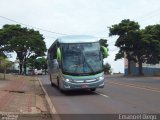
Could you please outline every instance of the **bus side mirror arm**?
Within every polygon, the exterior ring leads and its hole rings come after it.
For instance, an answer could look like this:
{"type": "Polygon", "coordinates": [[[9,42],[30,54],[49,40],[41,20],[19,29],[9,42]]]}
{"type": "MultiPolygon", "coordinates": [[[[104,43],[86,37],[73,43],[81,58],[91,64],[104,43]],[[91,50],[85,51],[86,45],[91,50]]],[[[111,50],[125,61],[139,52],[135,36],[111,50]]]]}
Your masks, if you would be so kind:
{"type": "Polygon", "coordinates": [[[61,61],[61,59],[62,57],[60,48],[57,48],[57,60],[60,61],[61,61]]]}
{"type": "Polygon", "coordinates": [[[104,57],[105,58],[109,57],[108,56],[108,48],[107,48],[103,46],[101,46],[104,57]]]}

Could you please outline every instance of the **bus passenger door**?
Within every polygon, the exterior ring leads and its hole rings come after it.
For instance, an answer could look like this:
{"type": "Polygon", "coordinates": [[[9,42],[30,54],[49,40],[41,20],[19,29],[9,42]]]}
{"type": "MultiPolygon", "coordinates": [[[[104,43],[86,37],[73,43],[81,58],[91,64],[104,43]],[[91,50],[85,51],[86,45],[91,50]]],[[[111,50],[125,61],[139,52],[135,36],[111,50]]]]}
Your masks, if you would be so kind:
{"type": "Polygon", "coordinates": [[[55,84],[57,84],[57,76],[59,75],[58,71],[59,73],[59,65],[57,59],[53,59],[52,61],[53,67],[51,76],[52,78],[52,82],[55,84]]]}

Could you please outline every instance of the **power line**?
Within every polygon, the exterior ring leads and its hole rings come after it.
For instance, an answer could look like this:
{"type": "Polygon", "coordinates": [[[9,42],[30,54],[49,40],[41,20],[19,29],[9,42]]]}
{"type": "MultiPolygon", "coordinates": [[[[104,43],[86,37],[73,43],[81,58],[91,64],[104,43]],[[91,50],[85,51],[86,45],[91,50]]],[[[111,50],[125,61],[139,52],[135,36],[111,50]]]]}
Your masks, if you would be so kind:
{"type": "Polygon", "coordinates": [[[110,37],[100,37],[96,36],[97,38],[104,39],[108,39],[110,37]]]}
{"type": "Polygon", "coordinates": [[[57,32],[55,32],[48,30],[37,27],[32,26],[27,24],[22,23],[9,18],[2,16],[0,16],[0,17],[9,21],[11,21],[22,25],[30,27],[36,29],[47,32],[61,35],[69,35],[67,34],[57,32]]]}
{"type": "MultiPolygon", "coordinates": [[[[9,21],[19,24],[29,27],[43,31],[55,34],[64,35],[68,35],[70,34],[61,33],[48,30],[41,28],[33,26],[28,24],[22,23],[18,21],[8,18],[9,17],[0,16],[0,18],[2,18],[9,21]]],[[[110,37],[103,37],[95,36],[96,38],[103,39],[107,39],[110,37]]],[[[55,37],[49,36],[45,36],[51,38],[57,38],[55,37]]]]}
{"type": "Polygon", "coordinates": [[[141,22],[142,21],[146,20],[146,17],[148,21],[148,17],[150,21],[150,19],[154,19],[152,18],[158,15],[159,15],[160,11],[159,12],[160,8],[160,7],[156,9],[152,11],[151,11],[146,14],[142,16],[139,16],[133,19],[138,20],[138,18],[141,22]]]}
{"type": "Polygon", "coordinates": [[[48,36],[44,35],[44,39],[45,37],[49,38],[52,38],[57,39],[57,38],[52,36],[48,36]]]}

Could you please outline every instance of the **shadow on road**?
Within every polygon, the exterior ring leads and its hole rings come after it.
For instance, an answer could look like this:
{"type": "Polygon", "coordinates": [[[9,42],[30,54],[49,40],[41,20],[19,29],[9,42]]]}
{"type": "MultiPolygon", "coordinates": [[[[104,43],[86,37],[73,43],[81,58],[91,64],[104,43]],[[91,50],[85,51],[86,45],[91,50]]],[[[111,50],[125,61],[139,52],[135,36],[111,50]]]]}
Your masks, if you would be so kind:
{"type": "Polygon", "coordinates": [[[63,96],[61,97],[65,96],[69,96],[67,97],[74,96],[78,96],[93,95],[98,95],[98,94],[94,92],[90,92],[92,91],[86,89],[82,90],[73,90],[65,91],[61,92],[58,87],[54,85],[52,87],[50,84],[47,84],[43,85],[44,87],[47,91],[50,97],[51,96],[63,96]]]}
{"type": "Polygon", "coordinates": [[[93,92],[92,92],[89,90],[71,90],[69,91],[65,91],[63,94],[67,96],[80,96],[83,95],[81,96],[86,95],[99,95],[97,93],[93,92]]]}

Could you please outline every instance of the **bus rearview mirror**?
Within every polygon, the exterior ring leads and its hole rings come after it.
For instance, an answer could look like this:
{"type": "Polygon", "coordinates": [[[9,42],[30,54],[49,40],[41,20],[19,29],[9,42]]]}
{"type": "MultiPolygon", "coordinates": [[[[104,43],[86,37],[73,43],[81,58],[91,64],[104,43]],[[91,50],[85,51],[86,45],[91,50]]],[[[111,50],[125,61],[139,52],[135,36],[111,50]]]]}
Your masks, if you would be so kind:
{"type": "Polygon", "coordinates": [[[105,58],[109,57],[108,56],[108,48],[107,48],[103,46],[101,46],[104,57],[105,58]]]}
{"type": "Polygon", "coordinates": [[[61,61],[61,59],[62,57],[60,48],[57,48],[57,60],[60,61],[61,61]]]}

